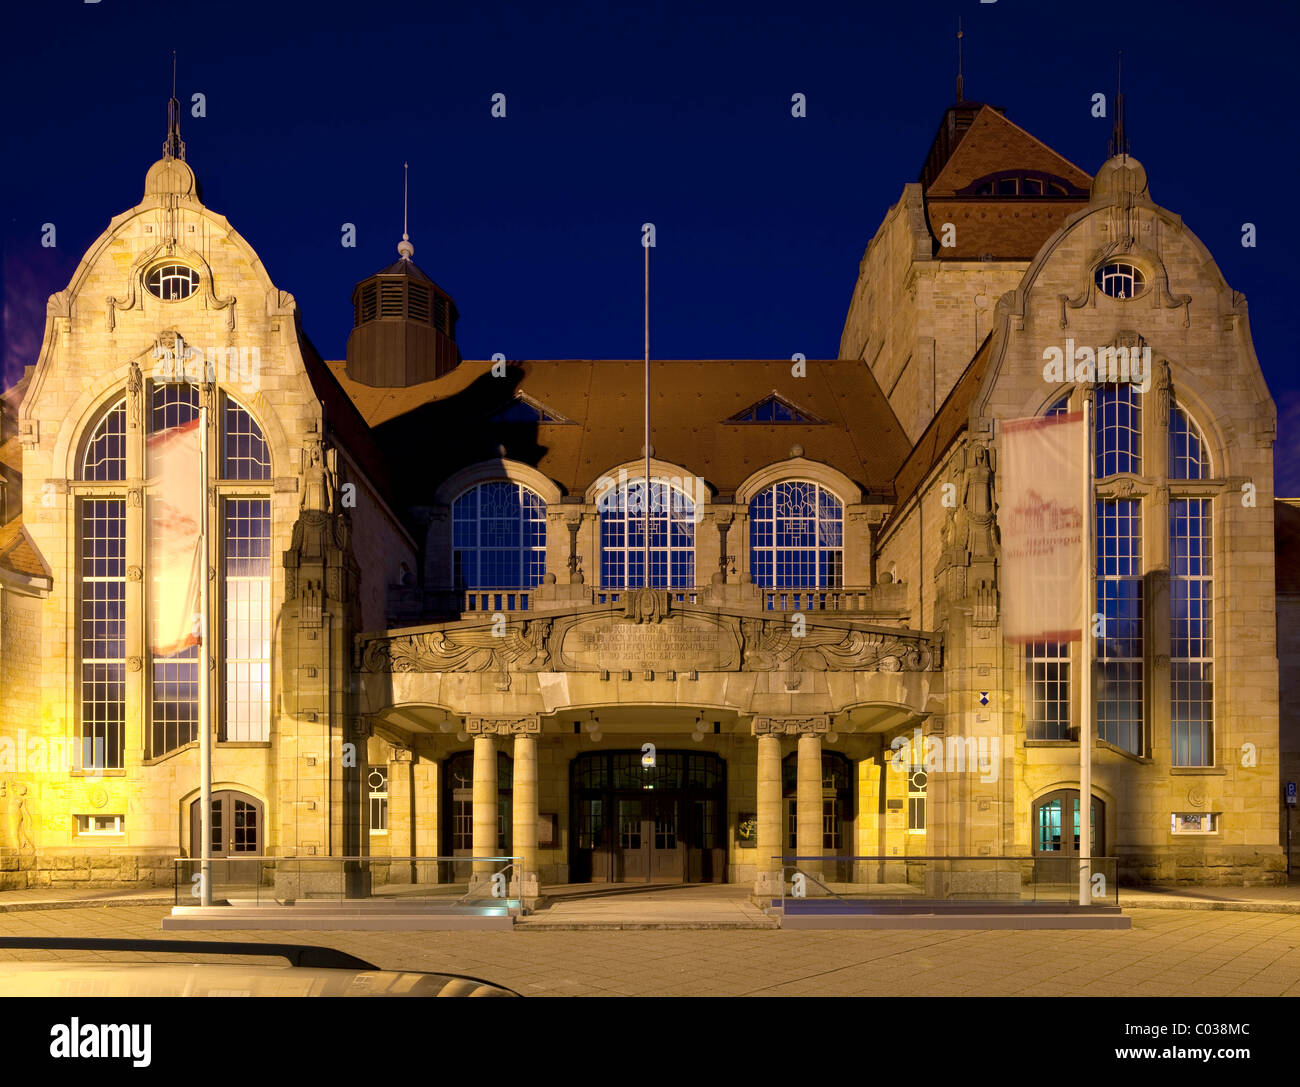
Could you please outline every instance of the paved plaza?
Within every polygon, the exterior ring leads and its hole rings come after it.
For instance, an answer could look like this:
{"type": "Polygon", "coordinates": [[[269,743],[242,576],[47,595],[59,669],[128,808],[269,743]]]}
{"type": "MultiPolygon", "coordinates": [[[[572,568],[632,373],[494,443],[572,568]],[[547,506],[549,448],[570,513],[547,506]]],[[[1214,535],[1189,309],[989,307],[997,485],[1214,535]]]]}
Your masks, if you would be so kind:
{"type": "MultiPolygon", "coordinates": [[[[527,995],[633,996],[780,995],[909,996],[1271,996],[1300,994],[1300,914],[1145,908],[1131,910],[1131,931],[1008,931],[906,932],[782,931],[774,929],[562,929],[525,925],[512,932],[321,932],[263,931],[168,933],[167,938],[299,942],[336,947],[385,968],[464,973],[498,982],[527,995]]],[[[164,938],[159,925],[168,908],[160,905],[115,905],[22,910],[0,914],[0,936],[164,938]]],[[[0,949],[0,960],[19,956],[0,949]]]]}

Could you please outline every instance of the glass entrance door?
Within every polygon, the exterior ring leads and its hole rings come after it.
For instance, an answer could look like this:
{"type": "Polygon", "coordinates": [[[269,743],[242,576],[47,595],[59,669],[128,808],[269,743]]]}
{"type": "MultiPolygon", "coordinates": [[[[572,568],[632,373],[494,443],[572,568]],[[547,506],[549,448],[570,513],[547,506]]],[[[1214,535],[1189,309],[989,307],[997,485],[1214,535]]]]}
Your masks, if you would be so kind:
{"type": "Polygon", "coordinates": [[[645,817],[645,805],[641,797],[619,797],[616,802],[617,818],[617,838],[614,852],[615,882],[648,880],[650,868],[649,847],[649,836],[646,832],[645,817]]]}
{"type": "MultiPolygon", "coordinates": [[[[264,832],[261,803],[249,795],[230,790],[213,791],[211,803],[211,855],[215,862],[213,866],[213,897],[227,897],[232,889],[253,889],[260,879],[260,862],[254,859],[244,860],[239,858],[255,858],[264,852],[264,832]]],[[[200,857],[200,801],[195,799],[190,808],[191,834],[191,857],[200,857]]]]}

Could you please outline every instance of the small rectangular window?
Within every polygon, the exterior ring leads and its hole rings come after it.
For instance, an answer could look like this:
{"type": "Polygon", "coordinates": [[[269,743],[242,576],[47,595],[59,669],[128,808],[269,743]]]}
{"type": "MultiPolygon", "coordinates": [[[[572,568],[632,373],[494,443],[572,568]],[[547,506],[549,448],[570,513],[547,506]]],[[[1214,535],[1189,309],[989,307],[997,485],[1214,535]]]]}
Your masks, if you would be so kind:
{"type": "Polygon", "coordinates": [[[1218,834],[1218,825],[1219,813],[1171,813],[1171,833],[1183,835],[1201,835],[1218,834]]]}
{"type": "Polygon", "coordinates": [[[124,834],[124,818],[121,814],[109,815],[99,815],[83,814],[75,816],[75,832],[79,835],[119,836],[124,834]]]}
{"type": "Polygon", "coordinates": [[[1043,195],[1043,180],[1034,178],[1027,178],[1022,179],[1023,195],[1043,195]]]}
{"type": "Polygon", "coordinates": [[[997,181],[997,191],[999,195],[1017,195],[1018,191],[1018,179],[1014,178],[1004,178],[997,181]]]}

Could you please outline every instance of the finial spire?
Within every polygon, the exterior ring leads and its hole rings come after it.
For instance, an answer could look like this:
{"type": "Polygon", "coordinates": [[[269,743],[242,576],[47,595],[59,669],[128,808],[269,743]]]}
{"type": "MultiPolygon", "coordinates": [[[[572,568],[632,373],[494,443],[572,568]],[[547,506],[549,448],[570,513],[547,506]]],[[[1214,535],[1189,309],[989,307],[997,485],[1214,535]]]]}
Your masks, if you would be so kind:
{"type": "Polygon", "coordinates": [[[958,103],[964,101],[964,85],[962,69],[962,42],[963,34],[961,26],[961,19],[959,15],[957,34],[956,32],[958,58],[956,84],[956,99],[958,103]]]}
{"type": "Polygon", "coordinates": [[[172,94],[168,107],[168,133],[163,146],[164,158],[178,158],[184,162],[185,156],[185,145],[180,136],[179,127],[180,106],[176,94],[176,52],[173,50],[173,71],[172,94]]]}
{"type": "Polygon", "coordinates": [[[409,179],[409,162],[404,162],[404,187],[403,210],[403,232],[402,239],[397,248],[402,259],[409,260],[413,256],[414,248],[409,240],[409,236],[407,232],[409,179]]]}
{"type": "Polygon", "coordinates": [[[1125,122],[1124,101],[1122,91],[1122,51],[1118,51],[1117,92],[1114,113],[1115,117],[1112,136],[1110,143],[1110,155],[1127,157],[1129,149],[1128,141],[1125,130],[1125,122]]]}

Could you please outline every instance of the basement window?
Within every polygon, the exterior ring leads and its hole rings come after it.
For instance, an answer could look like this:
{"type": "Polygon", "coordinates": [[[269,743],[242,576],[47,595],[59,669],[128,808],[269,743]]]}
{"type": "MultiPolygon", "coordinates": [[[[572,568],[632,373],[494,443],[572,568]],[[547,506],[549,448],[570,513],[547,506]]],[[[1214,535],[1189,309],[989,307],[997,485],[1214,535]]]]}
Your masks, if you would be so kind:
{"type": "Polygon", "coordinates": [[[1171,813],[1171,833],[1179,835],[1202,835],[1217,834],[1219,829],[1219,813],[1171,813]]]}
{"type": "Polygon", "coordinates": [[[75,816],[76,835],[119,836],[124,835],[124,817],[120,815],[96,815],[84,814],[75,816]]]}

